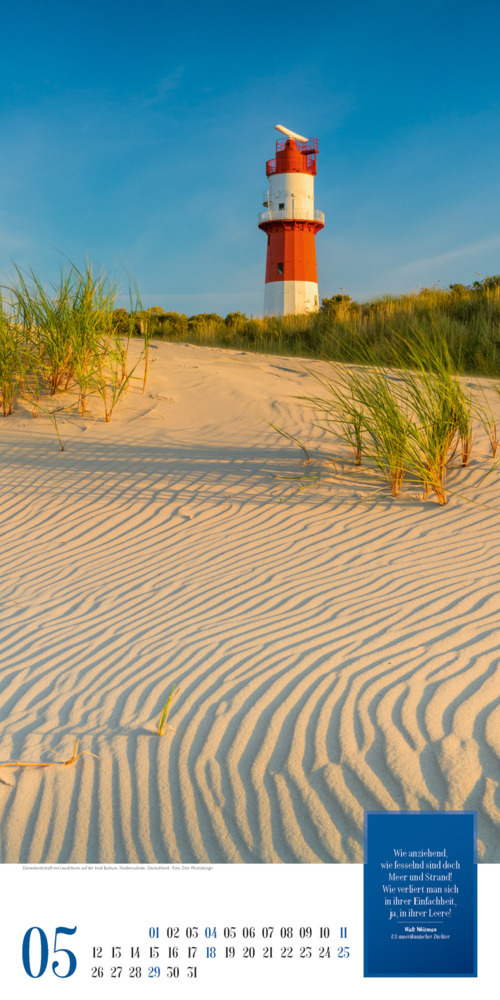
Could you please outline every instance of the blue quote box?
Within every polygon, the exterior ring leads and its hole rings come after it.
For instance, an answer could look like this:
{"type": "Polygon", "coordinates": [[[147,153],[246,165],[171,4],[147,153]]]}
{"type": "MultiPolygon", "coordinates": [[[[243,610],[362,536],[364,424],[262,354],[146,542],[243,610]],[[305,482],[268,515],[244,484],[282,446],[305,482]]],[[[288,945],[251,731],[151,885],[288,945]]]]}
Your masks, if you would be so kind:
{"type": "Polygon", "coordinates": [[[477,976],[477,901],[476,812],[405,812],[366,812],[364,848],[364,977],[477,976]]]}

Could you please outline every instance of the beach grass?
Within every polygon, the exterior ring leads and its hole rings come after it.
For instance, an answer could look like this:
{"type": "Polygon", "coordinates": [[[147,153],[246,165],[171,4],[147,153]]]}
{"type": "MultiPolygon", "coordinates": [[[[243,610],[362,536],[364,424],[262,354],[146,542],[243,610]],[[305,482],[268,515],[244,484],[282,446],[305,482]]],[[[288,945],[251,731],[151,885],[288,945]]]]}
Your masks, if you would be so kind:
{"type": "Polygon", "coordinates": [[[167,724],[167,721],[172,704],[173,701],[178,694],[180,689],[174,683],[167,701],[162,711],[159,722],[157,731],[157,735],[161,736],[165,735],[167,728],[172,730],[175,728],[167,724]]]}
{"type": "MultiPolygon", "coordinates": [[[[101,399],[104,419],[108,423],[115,407],[127,389],[137,364],[131,370],[128,365],[128,352],[136,316],[143,310],[139,298],[134,302],[131,295],[126,332],[118,321],[116,306],[117,286],[102,271],[96,272],[88,259],[81,268],[68,261],[63,264],[58,281],[46,286],[33,270],[25,272],[14,264],[14,278],[0,303],[0,398],[4,416],[11,415],[17,396],[28,404],[34,418],[40,412],[48,412],[40,406],[40,396],[69,393],[76,397],[79,413],[85,415],[91,398],[101,399]]],[[[147,364],[148,344],[142,352],[147,364]]]]}
{"type": "Polygon", "coordinates": [[[380,475],[394,497],[398,497],[406,480],[419,483],[425,500],[432,491],[441,506],[448,502],[447,472],[458,452],[462,467],[468,467],[473,445],[475,423],[488,427],[493,456],[496,450],[496,422],[485,400],[475,399],[460,378],[445,340],[435,333],[431,339],[418,330],[412,330],[408,336],[395,338],[386,348],[385,356],[389,358],[390,367],[361,339],[351,348],[348,365],[330,361],[330,372],[325,376],[309,370],[321,388],[317,395],[300,397],[303,404],[312,410],[317,426],[348,443],[353,452],[355,466],[366,461],[380,475]]]}

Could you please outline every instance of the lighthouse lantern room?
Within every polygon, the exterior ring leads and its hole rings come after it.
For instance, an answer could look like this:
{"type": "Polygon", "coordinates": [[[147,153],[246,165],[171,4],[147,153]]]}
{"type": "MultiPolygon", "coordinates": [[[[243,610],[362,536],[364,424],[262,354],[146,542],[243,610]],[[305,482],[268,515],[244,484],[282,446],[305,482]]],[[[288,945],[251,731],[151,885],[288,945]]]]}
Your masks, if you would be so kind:
{"type": "Polygon", "coordinates": [[[276,156],[265,164],[269,187],[264,194],[263,204],[265,211],[260,213],[258,225],[267,235],[267,255],[265,285],[264,314],[271,315],[298,314],[319,310],[315,239],[316,233],[324,227],[324,213],[314,209],[314,179],[317,167],[318,139],[307,139],[277,124],[276,128],[287,137],[276,141],[276,156]]]}

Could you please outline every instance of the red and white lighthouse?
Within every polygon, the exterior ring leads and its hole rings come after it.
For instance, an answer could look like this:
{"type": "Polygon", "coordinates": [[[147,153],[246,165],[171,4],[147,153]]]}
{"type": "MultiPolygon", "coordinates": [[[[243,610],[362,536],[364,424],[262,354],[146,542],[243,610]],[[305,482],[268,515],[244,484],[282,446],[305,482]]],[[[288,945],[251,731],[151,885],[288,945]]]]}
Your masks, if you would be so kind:
{"type": "Polygon", "coordinates": [[[266,162],[266,171],[270,188],[265,192],[263,202],[266,211],[260,213],[258,225],[267,235],[267,255],[265,285],[264,313],[268,315],[298,314],[318,310],[319,306],[315,244],[315,234],[324,227],[324,213],[314,209],[314,179],[317,168],[318,139],[306,139],[279,125],[275,127],[288,138],[276,140],[276,157],[266,162]]]}

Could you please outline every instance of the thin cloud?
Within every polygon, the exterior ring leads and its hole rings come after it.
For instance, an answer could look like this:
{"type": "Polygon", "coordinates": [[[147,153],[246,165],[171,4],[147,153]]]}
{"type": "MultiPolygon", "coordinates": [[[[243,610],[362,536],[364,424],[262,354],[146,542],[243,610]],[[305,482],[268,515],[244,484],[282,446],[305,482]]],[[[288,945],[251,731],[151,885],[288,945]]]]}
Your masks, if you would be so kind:
{"type": "Polygon", "coordinates": [[[483,252],[500,248],[500,234],[487,239],[459,247],[441,254],[420,259],[401,266],[397,269],[397,273],[402,274],[409,274],[417,271],[421,271],[436,267],[461,258],[472,257],[483,252]]]}

